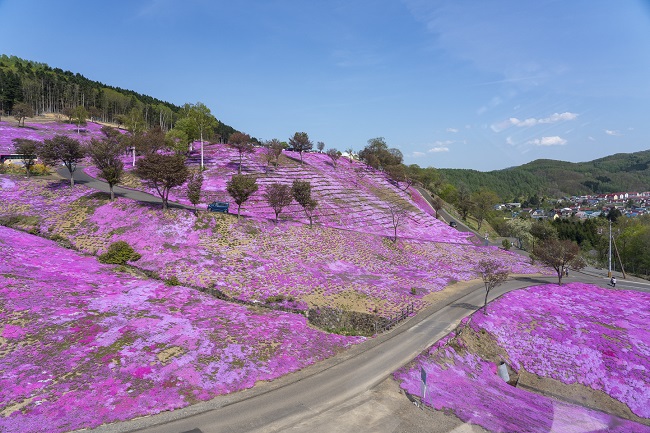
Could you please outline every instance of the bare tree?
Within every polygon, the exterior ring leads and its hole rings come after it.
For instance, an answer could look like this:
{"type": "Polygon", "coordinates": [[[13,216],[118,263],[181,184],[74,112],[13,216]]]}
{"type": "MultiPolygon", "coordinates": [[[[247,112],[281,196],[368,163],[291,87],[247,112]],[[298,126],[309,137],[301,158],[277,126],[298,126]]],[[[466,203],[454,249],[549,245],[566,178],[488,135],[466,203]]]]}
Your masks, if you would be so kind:
{"type": "Polygon", "coordinates": [[[258,185],[256,182],[256,177],[248,175],[243,175],[239,174],[237,175],[233,175],[231,179],[227,182],[226,189],[235,202],[238,206],[237,218],[239,219],[241,206],[244,203],[258,190],[258,185]]]}
{"type": "Polygon", "coordinates": [[[151,187],[157,191],[162,200],[163,211],[168,208],[168,199],[170,190],[175,187],[182,185],[188,178],[189,172],[185,164],[185,158],[178,155],[163,155],[154,153],[146,156],[137,162],[135,173],[147,183],[151,187]]]}
{"type": "Polygon", "coordinates": [[[316,200],[311,196],[311,183],[307,181],[294,180],[292,185],[291,192],[294,199],[302,206],[305,213],[309,220],[310,226],[312,226],[312,221],[315,210],[318,204],[316,200]]]}
{"type": "Polygon", "coordinates": [[[580,254],[580,248],[576,243],[568,240],[558,240],[553,238],[549,238],[537,244],[533,249],[533,255],[534,259],[539,261],[555,270],[558,277],[558,284],[561,284],[563,275],[569,267],[577,270],[582,269],[586,265],[580,254]]]}
{"type": "Polygon", "coordinates": [[[74,172],[78,163],[82,160],[86,153],[79,141],[67,136],[61,135],[56,135],[51,139],[47,139],[37,148],[37,154],[44,163],[53,167],[60,161],[66,166],[70,174],[71,187],[74,187],[74,172]]]}
{"type": "Polygon", "coordinates": [[[338,159],[341,157],[341,153],[336,149],[332,148],[333,149],[328,149],[326,153],[331,160],[332,160],[332,164],[335,169],[337,166],[338,159]]]}
{"type": "Polygon", "coordinates": [[[244,133],[238,132],[234,132],[229,136],[228,145],[233,148],[237,150],[239,154],[239,164],[238,173],[241,174],[242,166],[242,162],[243,154],[245,153],[249,154],[254,153],[254,147],[252,143],[249,135],[244,133]]]}
{"type": "Polygon", "coordinates": [[[490,291],[496,287],[504,283],[509,278],[509,271],[501,266],[499,262],[495,260],[486,259],[484,260],[480,260],[478,264],[477,271],[480,275],[485,285],[485,290],[486,290],[483,310],[484,314],[487,314],[487,302],[490,291]]]}
{"type": "Polygon", "coordinates": [[[325,147],[325,143],[321,141],[319,141],[316,146],[319,153],[322,153],[325,147]]]}
{"type": "Polygon", "coordinates": [[[18,121],[19,126],[25,127],[25,118],[29,117],[33,117],[35,113],[33,109],[29,104],[21,102],[14,105],[12,110],[14,118],[18,121]],[[21,124],[22,121],[22,126],[21,124]]]}
{"type": "Polygon", "coordinates": [[[397,232],[398,228],[403,224],[406,218],[407,214],[405,210],[400,206],[392,202],[389,206],[389,210],[391,214],[391,224],[394,230],[394,235],[393,240],[394,244],[397,240],[397,232]]]}
{"type": "Polygon", "coordinates": [[[289,185],[277,183],[272,183],[266,187],[266,191],[262,194],[269,205],[275,212],[275,222],[277,225],[279,215],[286,206],[290,204],[293,200],[291,192],[291,188],[289,185]]]}
{"type": "Polygon", "coordinates": [[[439,216],[439,212],[443,207],[443,201],[440,197],[436,196],[435,196],[432,201],[432,206],[434,209],[436,213],[436,220],[439,216]]]}
{"type": "Polygon", "coordinates": [[[23,167],[25,168],[28,178],[31,174],[31,170],[34,165],[36,161],[36,156],[37,150],[41,143],[37,141],[28,139],[18,138],[14,138],[13,140],[15,152],[18,154],[22,155],[23,167]]]}
{"type": "Polygon", "coordinates": [[[109,185],[110,193],[110,201],[114,200],[114,186],[120,182],[123,172],[123,163],[120,158],[123,151],[124,147],[119,138],[119,133],[116,135],[108,129],[102,128],[102,130],[105,134],[105,138],[101,140],[92,139],[88,147],[88,152],[91,157],[93,164],[100,170],[99,177],[104,179],[109,185]]]}

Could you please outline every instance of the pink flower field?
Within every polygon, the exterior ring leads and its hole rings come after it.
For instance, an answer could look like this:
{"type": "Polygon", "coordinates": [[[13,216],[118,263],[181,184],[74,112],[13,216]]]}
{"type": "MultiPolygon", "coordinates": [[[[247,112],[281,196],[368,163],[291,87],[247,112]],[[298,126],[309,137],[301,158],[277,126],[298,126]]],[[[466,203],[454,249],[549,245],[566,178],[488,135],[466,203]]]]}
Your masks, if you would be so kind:
{"type": "Polygon", "coordinates": [[[650,336],[646,329],[650,319],[650,293],[609,290],[581,283],[538,286],[511,292],[490,304],[487,316],[478,311],[461,325],[459,338],[453,333],[418,357],[411,365],[396,372],[395,376],[405,390],[420,396],[420,367],[428,373],[428,388],[425,404],[439,410],[450,409],[463,421],[474,423],[492,431],[509,432],[574,432],[597,431],[620,432],[650,432],[650,427],[540,395],[509,385],[496,375],[496,364],[484,360],[465,348],[462,338],[463,329],[467,327],[480,336],[485,331],[505,352],[501,359],[516,371],[525,371],[541,377],[551,378],[566,384],[579,384],[604,393],[626,405],[635,416],[650,421],[650,336]],[[468,390],[459,394],[458,389],[468,390]]]}
{"type": "Polygon", "coordinates": [[[0,432],[39,432],[47,425],[47,432],[60,432],[90,427],[181,407],[219,395],[251,387],[259,380],[270,380],[330,356],[362,339],[328,334],[309,328],[303,316],[275,311],[251,309],[217,300],[198,291],[179,286],[175,287],[117,272],[114,267],[100,264],[95,259],[60,247],[54,242],[0,226],[0,248],[3,252],[0,270],[0,432]]]}
{"type": "Polygon", "coordinates": [[[295,298],[303,307],[329,305],[365,312],[376,312],[387,317],[412,302],[417,310],[426,305],[426,296],[454,282],[476,278],[475,266],[481,258],[496,257],[514,273],[536,273],[542,270],[532,266],[521,256],[491,247],[477,247],[465,244],[431,242],[402,238],[396,244],[381,236],[320,226],[309,227],[302,224],[274,224],[262,219],[243,219],[238,222],[235,217],[201,212],[197,218],[188,210],[172,209],[165,213],[156,206],[143,206],[126,198],[110,203],[79,184],[72,190],[62,182],[5,175],[0,193],[0,216],[22,215],[31,216],[33,225],[22,228],[63,239],[80,251],[91,254],[104,252],[110,243],[120,240],[128,241],[142,257],[134,266],[157,273],[162,278],[177,277],[182,284],[203,288],[217,288],[231,297],[250,302],[265,302],[267,298],[281,296],[295,298]]]}
{"type": "Polygon", "coordinates": [[[58,134],[67,135],[84,143],[94,137],[98,138],[102,136],[101,131],[102,125],[92,122],[88,122],[84,127],[83,124],[77,134],[77,124],[72,124],[56,122],[32,123],[26,122],[24,127],[18,127],[13,123],[5,121],[0,121],[0,154],[10,153],[14,153],[14,144],[12,140],[15,138],[22,138],[40,141],[51,138],[58,134]]]}

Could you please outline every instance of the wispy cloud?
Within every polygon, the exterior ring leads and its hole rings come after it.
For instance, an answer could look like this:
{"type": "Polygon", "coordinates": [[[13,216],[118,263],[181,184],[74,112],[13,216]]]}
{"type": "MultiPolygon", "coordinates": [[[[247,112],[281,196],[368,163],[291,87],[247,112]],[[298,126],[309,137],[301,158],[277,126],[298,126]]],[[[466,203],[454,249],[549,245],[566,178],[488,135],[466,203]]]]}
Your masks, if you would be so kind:
{"type": "Polygon", "coordinates": [[[426,152],[430,153],[449,152],[449,148],[445,146],[441,146],[437,147],[433,147],[426,152]]]}
{"type": "Polygon", "coordinates": [[[623,135],[618,131],[614,130],[610,130],[606,129],[604,131],[607,135],[614,136],[619,136],[623,135]]]}
{"type": "Polygon", "coordinates": [[[443,141],[435,141],[427,151],[427,153],[449,152],[450,150],[449,146],[455,142],[452,140],[445,140],[443,141]]]}
{"type": "Polygon", "coordinates": [[[452,133],[457,133],[459,130],[456,128],[447,128],[446,131],[452,133]]]}
{"type": "Polygon", "coordinates": [[[523,127],[531,127],[540,124],[552,124],[564,121],[574,120],[578,117],[578,113],[567,112],[562,113],[556,113],[544,118],[529,118],[522,120],[515,117],[512,117],[502,122],[491,125],[491,129],[495,132],[500,132],[512,126],[523,127]]]}
{"type": "Polygon", "coordinates": [[[412,152],[412,156],[417,157],[421,157],[426,155],[426,153],[417,151],[413,151],[415,152],[412,152]]]}
{"type": "Polygon", "coordinates": [[[565,145],[568,141],[558,136],[549,136],[547,137],[543,137],[540,139],[536,139],[528,141],[527,144],[530,144],[538,146],[550,146],[565,145]]]}

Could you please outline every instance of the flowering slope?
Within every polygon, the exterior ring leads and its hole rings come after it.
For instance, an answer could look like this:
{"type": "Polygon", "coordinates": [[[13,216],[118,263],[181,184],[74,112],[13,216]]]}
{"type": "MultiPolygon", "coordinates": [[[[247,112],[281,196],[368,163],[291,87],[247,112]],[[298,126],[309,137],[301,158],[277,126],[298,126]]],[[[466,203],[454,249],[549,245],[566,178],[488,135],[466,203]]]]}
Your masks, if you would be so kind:
{"type": "Polygon", "coordinates": [[[78,133],[76,124],[61,123],[57,122],[31,123],[27,122],[24,127],[18,127],[14,124],[4,121],[0,121],[0,154],[14,153],[14,145],[12,140],[15,138],[22,138],[40,141],[51,138],[58,134],[66,135],[84,142],[88,141],[93,137],[98,138],[102,136],[101,131],[102,125],[93,122],[89,122],[80,128],[78,133]]]}
{"type": "Polygon", "coordinates": [[[256,381],[272,379],[325,358],[361,339],[327,334],[309,328],[303,316],[274,311],[255,310],[221,301],[184,287],[168,287],[160,283],[118,273],[111,267],[58,246],[53,242],[0,226],[0,249],[4,252],[0,265],[0,431],[21,432],[51,431],[58,432],[84,428],[181,407],[222,394],[252,387],[256,381]]]}
{"type": "MultiPolygon", "coordinates": [[[[312,186],[312,195],[319,203],[314,220],[322,226],[345,229],[387,236],[393,236],[392,218],[389,205],[394,204],[407,212],[398,229],[398,236],[425,240],[468,244],[468,233],[460,232],[435,219],[435,212],[414,188],[405,191],[392,185],[385,174],[367,167],[359,162],[344,159],[334,168],[326,154],[308,153],[303,155],[304,165],[297,161],[298,154],[294,152],[284,152],[279,165],[275,168],[264,166],[261,149],[257,148],[255,154],[243,156],[242,173],[256,175],[260,189],[242,206],[242,215],[267,220],[275,218],[275,214],[262,197],[268,185],[275,182],[290,184],[296,179],[309,181],[312,186]]],[[[226,183],[239,169],[239,153],[224,144],[205,144],[204,149],[205,177],[203,188],[202,207],[214,200],[233,202],[226,189],[226,183]]],[[[281,219],[308,224],[308,219],[299,205],[295,201],[282,211],[281,219]]],[[[171,191],[170,200],[189,205],[184,186],[171,191]]],[[[187,161],[190,166],[197,167],[200,160],[197,144],[187,161]]],[[[144,190],[156,195],[154,190],[129,178],[129,187],[144,190]]],[[[92,176],[97,176],[97,170],[89,166],[85,172],[92,176]]],[[[236,213],[236,205],[232,203],[231,212],[236,213]]],[[[127,171],[131,164],[126,163],[127,171]]]]}
{"type": "MultiPolygon", "coordinates": [[[[475,332],[485,331],[491,335],[505,352],[505,360],[517,371],[524,370],[543,377],[550,377],[568,384],[578,383],[603,392],[627,405],[636,416],[650,418],[650,334],[646,329],[650,314],[650,295],[646,293],[608,290],[585,284],[574,283],[562,286],[552,285],[538,286],[509,293],[491,304],[488,317],[477,311],[466,324],[475,332]]],[[[453,340],[455,335],[451,334],[416,359],[412,365],[396,372],[395,376],[409,392],[420,395],[420,367],[428,373],[428,391],[424,403],[439,410],[445,408],[452,409],[462,420],[478,424],[492,431],[577,432],[604,430],[614,432],[649,432],[650,427],[558,401],[510,386],[496,375],[496,366],[463,349],[463,341],[453,340]],[[466,389],[465,393],[458,393],[458,389],[466,389]]]]}
{"type": "Polygon", "coordinates": [[[110,243],[120,240],[128,242],[142,257],[136,264],[165,278],[175,276],[184,284],[207,288],[216,287],[228,295],[246,301],[265,302],[268,298],[280,296],[296,298],[301,309],[317,305],[331,305],[364,312],[378,312],[386,317],[413,302],[417,310],[426,304],[426,295],[441,290],[451,282],[476,278],[475,267],[479,260],[489,257],[497,258],[514,273],[535,273],[541,270],[529,265],[521,256],[491,247],[477,247],[461,244],[428,242],[403,238],[396,244],[384,238],[361,232],[342,231],[327,227],[283,224],[276,226],[268,221],[252,219],[238,221],[232,216],[202,212],[197,219],[191,212],[174,208],[165,213],[156,206],[144,206],[126,199],[110,202],[82,186],[72,189],[32,178],[28,180],[16,176],[7,178],[6,186],[0,190],[0,216],[23,215],[35,225],[17,225],[26,230],[36,231],[66,240],[77,249],[90,253],[103,253],[110,243]]]}

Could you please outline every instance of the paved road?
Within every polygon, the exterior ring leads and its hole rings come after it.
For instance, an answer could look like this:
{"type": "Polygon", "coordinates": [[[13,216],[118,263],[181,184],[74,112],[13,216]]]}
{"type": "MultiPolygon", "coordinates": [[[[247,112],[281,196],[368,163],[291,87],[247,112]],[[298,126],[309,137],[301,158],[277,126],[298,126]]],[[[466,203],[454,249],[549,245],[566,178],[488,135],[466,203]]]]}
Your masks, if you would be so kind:
{"type": "MultiPolygon", "coordinates": [[[[113,188],[116,197],[124,197],[146,203],[158,205],[162,207],[162,201],[160,197],[142,191],[129,189],[117,186],[113,188]]],[[[106,193],[110,193],[110,189],[107,183],[98,179],[92,177],[83,172],[84,167],[78,166],[74,173],[75,184],[80,184],[106,193]]],[[[58,175],[65,179],[70,179],[70,174],[66,167],[60,167],[56,170],[58,175]]],[[[182,208],[193,210],[193,207],[169,201],[169,207],[182,208]]]]}
{"type": "MultiPolygon", "coordinates": [[[[484,294],[483,283],[476,283],[463,290],[445,305],[432,306],[389,333],[379,336],[353,348],[345,353],[293,375],[232,395],[217,398],[209,403],[124,423],[99,428],[93,431],[98,433],[108,432],[185,433],[238,433],[249,432],[262,433],[283,431],[320,415],[337,407],[343,407],[351,400],[381,383],[393,372],[413,359],[419,353],[452,330],[462,318],[470,314],[482,305],[484,294]]],[[[555,277],[516,277],[494,290],[491,299],[511,290],[532,285],[554,282],[555,277]]],[[[575,273],[565,281],[581,281],[606,286],[608,280],[603,274],[575,273]]],[[[627,281],[620,284],[621,288],[635,288],[650,291],[650,284],[627,281]]]]}
{"type": "MultiPolygon", "coordinates": [[[[450,332],[464,318],[482,306],[484,295],[483,283],[475,283],[459,291],[457,295],[441,305],[433,305],[393,330],[354,347],[339,355],[298,372],[273,381],[259,384],[252,389],[216,398],[212,401],[157,415],[100,427],[92,431],[99,433],[130,432],[157,433],[239,433],[250,432],[261,433],[280,432],[299,425],[307,420],[324,417],[328,413],[349,413],[349,402],[381,383],[394,371],[406,364],[426,348],[450,332]]],[[[491,292],[491,300],[508,291],[532,285],[556,282],[556,277],[516,277],[491,292]]],[[[580,281],[607,286],[606,272],[594,269],[588,269],[583,272],[575,272],[563,281],[580,281]]],[[[616,289],[630,289],[650,291],[650,284],[642,281],[620,279],[616,289]]],[[[159,203],[159,199],[144,193],[120,188],[119,194],[133,199],[159,203]]],[[[80,172],[75,178],[78,182],[102,190],[102,183],[80,172]]],[[[337,424],[337,431],[355,431],[340,429],[342,420],[332,421],[337,424]]]]}

